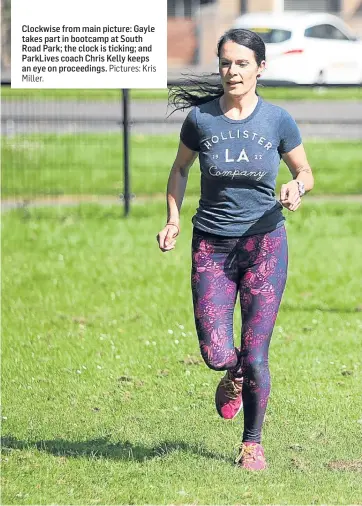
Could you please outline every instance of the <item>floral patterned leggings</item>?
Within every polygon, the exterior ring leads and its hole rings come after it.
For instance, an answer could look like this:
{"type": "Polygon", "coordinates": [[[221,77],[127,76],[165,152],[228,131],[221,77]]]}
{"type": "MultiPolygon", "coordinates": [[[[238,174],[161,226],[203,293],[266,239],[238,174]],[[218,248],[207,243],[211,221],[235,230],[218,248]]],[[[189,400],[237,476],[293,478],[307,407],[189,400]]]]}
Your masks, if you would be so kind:
{"type": "Polygon", "coordinates": [[[192,265],[191,282],[195,321],[202,356],[208,367],[217,371],[230,369],[235,376],[243,377],[244,432],[242,441],[251,441],[260,443],[262,427],[270,391],[270,375],[268,361],[268,352],[270,341],[287,277],[288,249],[285,227],[282,226],[271,232],[244,237],[225,237],[209,234],[194,228],[192,243],[192,265]],[[234,347],[233,330],[233,316],[238,292],[240,297],[242,323],[240,348],[234,347]]]}

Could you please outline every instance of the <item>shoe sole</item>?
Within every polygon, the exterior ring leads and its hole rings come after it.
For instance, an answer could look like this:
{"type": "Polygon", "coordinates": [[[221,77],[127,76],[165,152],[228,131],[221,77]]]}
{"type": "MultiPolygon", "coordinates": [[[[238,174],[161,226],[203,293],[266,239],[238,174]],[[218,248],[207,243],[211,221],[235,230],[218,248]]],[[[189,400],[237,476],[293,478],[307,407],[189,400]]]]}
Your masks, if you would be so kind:
{"type": "Polygon", "coordinates": [[[265,468],[259,469],[253,469],[246,467],[245,467],[241,465],[238,465],[236,466],[247,471],[254,472],[263,471],[267,470],[267,466],[263,467],[265,468]]]}

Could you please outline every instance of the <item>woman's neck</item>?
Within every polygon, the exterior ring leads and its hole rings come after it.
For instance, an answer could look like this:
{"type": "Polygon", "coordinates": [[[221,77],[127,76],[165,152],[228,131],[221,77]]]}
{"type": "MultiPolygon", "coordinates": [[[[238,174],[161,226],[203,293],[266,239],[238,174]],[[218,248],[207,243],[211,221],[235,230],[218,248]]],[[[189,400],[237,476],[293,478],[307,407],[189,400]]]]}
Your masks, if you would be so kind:
{"type": "Polygon", "coordinates": [[[223,113],[228,117],[232,119],[242,119],[249,116],[255,108],[258,102],[258,97],[255,92],[255,90],[251,90],[253,91],[242,96],[233,97],[228,94],[225,94],[220,97],[220,107],[223,113]]]}

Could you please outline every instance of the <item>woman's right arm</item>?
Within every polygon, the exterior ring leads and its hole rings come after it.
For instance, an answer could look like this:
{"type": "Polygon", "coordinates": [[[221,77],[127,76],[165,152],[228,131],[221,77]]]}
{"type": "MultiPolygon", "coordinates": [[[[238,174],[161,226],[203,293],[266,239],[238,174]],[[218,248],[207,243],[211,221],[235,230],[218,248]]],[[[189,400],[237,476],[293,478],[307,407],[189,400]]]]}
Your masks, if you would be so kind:
{"type": "Polygon", "coordinates": [[[157,236],[159,247],[163,252],[171,250],[175,247],[176,239],[180,231],[180,213],[188,178],[189,171],[193,163],[198,156],[198,152],[191,150],[180,140],[177,154],[169,175],[167,187],[167,222],[165,227],[161,230],[157,236]]]}

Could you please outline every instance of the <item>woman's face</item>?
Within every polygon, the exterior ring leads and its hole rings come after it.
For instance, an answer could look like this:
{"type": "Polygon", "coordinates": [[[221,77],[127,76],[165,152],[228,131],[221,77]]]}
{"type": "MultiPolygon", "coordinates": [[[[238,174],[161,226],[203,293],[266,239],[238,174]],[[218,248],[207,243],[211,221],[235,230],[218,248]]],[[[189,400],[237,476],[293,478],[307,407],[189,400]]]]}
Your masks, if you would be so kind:
{"type": "Polygon", "coordinates": [[[231,41],[228,41],[222,45],[219,58],[219,71],[225,93],[235,97],[244,95],[252,89],[256,88],[257,76],[261,74],[265,67],[265,61],[262,61],[259,67],[255,59],[254,51],[244,46],[231,41]]]}

